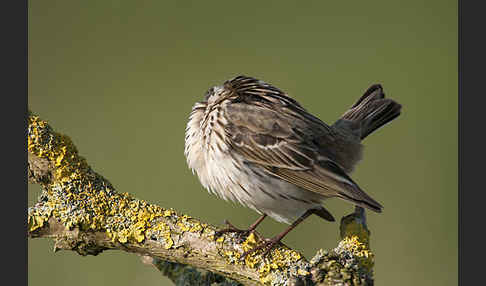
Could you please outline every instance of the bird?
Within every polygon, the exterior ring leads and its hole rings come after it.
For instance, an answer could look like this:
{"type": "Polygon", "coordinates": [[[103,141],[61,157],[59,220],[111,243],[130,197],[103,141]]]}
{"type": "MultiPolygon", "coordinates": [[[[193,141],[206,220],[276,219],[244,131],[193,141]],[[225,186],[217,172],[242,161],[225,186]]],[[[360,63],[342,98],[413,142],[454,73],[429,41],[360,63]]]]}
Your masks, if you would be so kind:
{"type": "Polygon", "coordinates": [[[241,258],[261,248],[264,256],[293,229],[308,217],[313,214],[327,221],[335,221],[334,217],[323,205],[324,200],[337,198],[378,213],[382,212],[383,206],[362,190],[350,176],[356,165],[362,159],[363,139],[401,114],[401,105],[392,99],[386,98],[381,84],[372,84],[358,100],[330,126],[310,113],[298,102],[280,89],[259,79],[244,75],[239,75],[207,90],[204,99],[194,104],[190,113],[185,132],[185,143],[184,152],[188,166],[197,176],[203,187],[213,194],[227,201],[235,202],[254,210],[262,216],[246,229],[238,229],[225,219],[226,227],[217,233],[234,232],[245,234],[254,233],[259,224],[268,216],[275,220],[290,225],[285,230],[243,254],[241,258]]]}

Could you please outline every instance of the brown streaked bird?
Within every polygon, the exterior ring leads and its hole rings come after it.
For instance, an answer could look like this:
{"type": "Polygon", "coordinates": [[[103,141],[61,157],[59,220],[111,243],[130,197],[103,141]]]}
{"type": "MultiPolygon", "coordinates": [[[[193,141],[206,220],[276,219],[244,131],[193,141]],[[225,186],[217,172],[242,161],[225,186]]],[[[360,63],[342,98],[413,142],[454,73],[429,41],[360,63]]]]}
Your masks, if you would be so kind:
{"type": "Polygon", "coordinates": [[[229,227],[219,232],[239,232],[247,234],[254,231],[266,216],[291,225],[286,230],[249,251],[244,256],[258,249],[265,249],[264,255],[291,230],[310,215],[314,214],[328,221],[334,221],[334,217],[321,205],[325,199],[336,197],[376,212],[381,212],[383,207],[360,188],[349,176],[356,164],[362,157],[362,140],[371,133],[400,115],[401,105],[385,97],[381,85],[372,85],[357,102],[332,125],[328,125],[306,111],[299,103],[277,88],[260,80],[246,76],[238,76],[210,89],[205,93],[204,101],[195,104],[190,115],[185,138],[185,154],[188,165],[197,175],[203,186],[210,192],[226,200],[237,202],[258,212],[262,216],[246,230],[239,230],[226,221],[229,227]]]}

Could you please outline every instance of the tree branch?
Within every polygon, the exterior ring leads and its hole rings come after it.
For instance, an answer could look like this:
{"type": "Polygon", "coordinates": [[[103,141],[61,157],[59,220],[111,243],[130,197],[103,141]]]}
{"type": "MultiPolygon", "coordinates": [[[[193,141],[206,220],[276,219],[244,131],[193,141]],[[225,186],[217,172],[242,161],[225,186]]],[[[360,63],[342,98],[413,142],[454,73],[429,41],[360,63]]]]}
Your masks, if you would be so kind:
{"type": "Polygon", "coordinates": [[[309,262],[299,253],[281,244],[273,249],[267,257],[262,257],[260,250],[249,255],[241,262],[239,257],[258,243],[258,238],[251,234],[244,240],[233,234],[224,234],[215,238],[216,228],[195,218],[134,198],[129,193],[117,193],[110,182],[92,170],[84,158],[80,156],[70,138],[56,132],[44,121],[29,111],[28,126],[28,181],[42,185],[42,193],[37,203],[28,209],[28,234],[30,238],[49,237],[55,240],[54,250],[72,250],[82,255],[96,255],[105,250],[114,249],[139,254],[144,262],[153,265],[178,285],[195,285],[216,283],[220,285],[323,285],[372,285],[373,255],[369,249],[369,232],[366,226],[365,211],[357,206],[356,211],[341,220],[341,240],[336,248],[329,251],[320,250],[309,262]]]}

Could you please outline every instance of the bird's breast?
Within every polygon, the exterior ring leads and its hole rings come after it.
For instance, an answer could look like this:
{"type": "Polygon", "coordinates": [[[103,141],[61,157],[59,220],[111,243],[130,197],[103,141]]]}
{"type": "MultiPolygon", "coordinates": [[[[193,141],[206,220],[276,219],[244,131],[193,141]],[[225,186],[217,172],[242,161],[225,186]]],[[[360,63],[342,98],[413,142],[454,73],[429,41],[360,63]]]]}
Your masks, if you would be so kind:
{"type": "Polygon", "coordinates": [[[239,203],[251,208],[260,213],[265,213],[278,221],[290,223],[309,209],[319,207],[321,198],[318,194],[312,193],[287,182],[269,175],[260,167],[247,162],[244,158],[233,151],[228,143],[230,141],[224,127],[230,122],[225,119],[224,110],[201,108],[194,107],[192,111],[186,128],[185,151],[188,165],[197,176],[202,185],[210,192],[223,199],[239,203]]]}
{"type": "Polygon", "coordinates": [[[223,113],[220,108],[201,108],[196,104],[192,111],[186,128],[185,147],[185,154],[189,168],[196,172],[201,182],[205,187],[214,191],[215,187],[220,188],[220,180],[218,177],[224,174],[228,168],[227,164],[231,163],[229,152],[229,147],[226,139],[225,124],[227,124],[223,113]]]}

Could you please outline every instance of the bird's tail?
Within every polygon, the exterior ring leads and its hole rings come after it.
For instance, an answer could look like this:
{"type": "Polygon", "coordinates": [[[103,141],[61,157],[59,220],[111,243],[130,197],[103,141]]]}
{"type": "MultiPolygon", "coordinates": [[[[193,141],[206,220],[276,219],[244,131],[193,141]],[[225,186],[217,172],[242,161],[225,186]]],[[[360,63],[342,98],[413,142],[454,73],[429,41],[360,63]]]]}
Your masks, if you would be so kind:
{"type": "Polygon", "coordinates": [[[401,109],[401,105],[393,100],[388,98],[386,98],[381,85],[377,84],[371,86],[357,102],[347,111],[342,115],[341,119],[347,120],[360,123],[361,129],[360,139],[362,140],[374,131],[391,121],[400,115],[401,109]]]}

